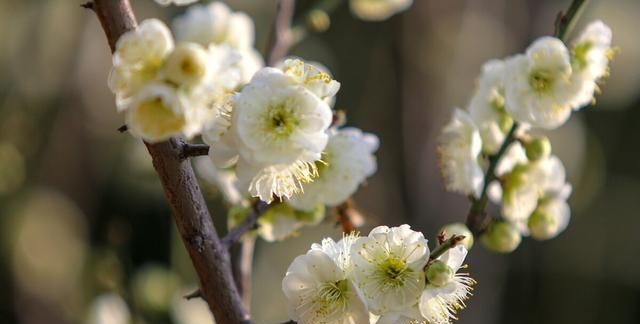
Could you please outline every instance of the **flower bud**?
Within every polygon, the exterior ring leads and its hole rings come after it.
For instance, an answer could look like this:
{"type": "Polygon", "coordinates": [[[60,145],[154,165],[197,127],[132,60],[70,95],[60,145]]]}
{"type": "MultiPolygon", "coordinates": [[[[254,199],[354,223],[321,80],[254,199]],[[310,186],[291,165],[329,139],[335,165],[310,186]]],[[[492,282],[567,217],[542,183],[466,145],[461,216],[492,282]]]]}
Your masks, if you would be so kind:
{"type": "Polygon", "coordinates": [[[295,215],[296,219],[308,225],[316,225],[324,219],[325,215],[325,209],[326,211],[325,205],[319,204],[309,211],[295,210],[295,215]]]}
{"type": "Polygon", "coordinates": [[[314,9],[308,14],[307,19],[307,23],[310,29],[316,32],[325,32],[330,26],[330,18],[328,14],[323,10],[318,9],[314,9]]]}
{"type": "Polygon", "coordinates": [[[207,51],[201,46],[194,43],[184,43],[177,46],[169,56],[165,63],[165,75],[168,80],[179,85],[183,85],[189,87],[194,86],[201,82],[205,77],[207,73],[207,51]]]}
{"type": "Polygon", "coordinates": [[[528,223],[528,227],[531,235],[534,239],[541,240],[545,240],[553,237],[557,234],[558,230],[558,222],[556,218],[548,211],[543,208],[537,208],[534,212],[529,219],[528,223]]]}
{"type": "Polygon", "coordinates": [[[513,124],[513,120],[508,114],[504,113],[503,112],[500,116],[498,120],[498,124],[500,129],[503,133],[507,133],[512,128],[513,124]]]}
{"type": "Polygon", "coordinates": [[[454,270],[445,263],[439,260],[436,260],[428,266],[426,272],[426,276],[429,284],[441,287],[449,283],[454,276],[454,270]]]}
{"type": "Polygon", "coordinates": [[[536,161],[549,156],[551,152],[551,145],[549,139],[544,136],[540,136],[542,137],[537,137],[527,141],[524,146],[526,153],[528,159],[532,161],[536,161]]]}
{"type": "Polygon", "coordinates": [[[502,253],[508,253],[513,251],[517,248],[521,241],[521,235],[517,229],[510,223],[502,221],[498,221],[491,224],[485,233],[481,236],[481,240],[485,247],[495,252],[502,253]]]}
{"type": "Polygon", "coordinates": [[[465,224],[458,222],[456,223],[452,223],[445,226],[441,228],[440,233],[443,232],[445,233],[445,239],[449,238],[453,235],[461,235],[465,237],[460,243],[468,250],[470,250],[474,242],[474,238],[472,233],[465,224]]]}

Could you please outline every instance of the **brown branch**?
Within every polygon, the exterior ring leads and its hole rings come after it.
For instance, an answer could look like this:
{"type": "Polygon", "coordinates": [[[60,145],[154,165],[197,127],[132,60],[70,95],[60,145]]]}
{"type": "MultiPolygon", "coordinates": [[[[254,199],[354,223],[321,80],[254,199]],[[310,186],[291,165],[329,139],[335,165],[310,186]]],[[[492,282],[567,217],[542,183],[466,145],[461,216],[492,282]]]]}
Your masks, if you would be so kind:
{"type": "MultiPolygon", "coordinates": [[[[180,158],[180,152],[183,142],[172,137],[170,140],[156,144],[146,144],[156,170],[159,176],[178,229],[199,278],[202,296],[208,304],[217,322],[223,324],[250,323],[249,315],[243,307],[242,302],[233,281],[228,252],[220,241],[189,161],[180,158]]],[[[115,49],[116,42],[122,34],[136,27],[136,21],[129,0],[94,0],[93,6],[107,37],[111,50],[115,49]]]]}
{"type": "Polygon", "coordinates": [[[291,24],[295,10],[295,0],[280,0],[278,3],[278,7],[274,24],[274,29],[271,38],[269,49],[267,52],[265,60],[269,66],[273,66],[280,60],[286,56],[294,42],[293,34],[291,28],[291,24]]]}
{"type": "Polygon", "coordinates": [[[352,233],[356,230],[356,226],[352,219],[352,214],[354,206],[353,201],[349,199],[335,208],[338,216],[339,223],[341,227],[343,233],[348,234],[352,233]]]}
{"type": "Polygon", "coordinates": [[[190,300],[196,298],[202,298],[202,294],[200,289],[199,289],[195,291],[184,296],[183,296],[186,300],[190,300]]]}
{"type": "Polygon", "coordinates": [[[180,157],[181,159],[185,159],[191,157],[203,156],[208,155],[209,150],[209,146],[205,144],[192,144],[184,143],[181,149],[180,157]]]}
{"type": "Polygon", "coordinates": [[[465,236],[461,235],[452,235],[451,237],[443,242],[438,246],[431,251],[430,256],[430,260],[434,260],[441,256],[443,254],[450,249],[461,243],[465,238],[465,236]]]}
{"type": "Polygon", "coordinates": [[[253,208],[251,212],[243,221],[243,222],[234,228],[230,230],[228,234],[222,239],[222,243],[225,247],[229,248],[232,244],[238,241],[241,237],[244,234],[255,227],[258,218],[269,208],[268,204],[262,201],[258,201],[253,208]]]}

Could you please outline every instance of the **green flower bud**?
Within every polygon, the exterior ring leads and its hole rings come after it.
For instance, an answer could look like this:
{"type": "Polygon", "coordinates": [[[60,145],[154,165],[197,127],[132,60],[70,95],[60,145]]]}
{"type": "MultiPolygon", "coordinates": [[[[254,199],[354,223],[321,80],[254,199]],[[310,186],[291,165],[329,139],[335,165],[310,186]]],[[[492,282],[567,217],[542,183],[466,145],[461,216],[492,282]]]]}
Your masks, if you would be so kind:
{"type": "Polygon", "coordinates": [[[436,260],[427,267],[426,272],[426,276],[428,283],[439,287],[444,286],[452,280],[454,276],[454,272],[452,268],[442,261],[436,260]]]}
{"type": "Polygon", "coordinates": [[[446,225],[442,227],[439,233],[444,232],[445,234],[445,239],[449,238],[453,235],[461,235],[466,237],[462,240],[461,243],[468,251],[472,248],[474,242],[474,238],[472,233],[465,224],[458,222],[457,223],[453,223],[446,225]]]}
{"type": "Polygon", "coordinates": [[[517,164],[507,176],[506,174],[505,180],[503,186],[503,200],[509,200],[511,195],[517,190],[526,184],[527,178],[527,174],[529,170],[529,164],[517,164]]]}
{"type": "Polygon", "coordinates": [[[308,225],[316,225],[321,222],[324,218],[326,209],[323,204],[319,204],[311,210],[307,211],[295,210],[295,215],[296,219],[308,225]]]}
{"type": "Polygon", "coordinates": [[[558,222],[556,218],[543,207],[538,207],[530,217],[528,223],[528,227],[531,235],[534,239],[541,240],[545,240],[553,237],[557,234],[558,230],[558,222]]]}
{"type": "Polygon", "coordinates": [[[551,152],[551,145],[549,139],[543,136],[541,137],[537,137],[532,139],[528,141],[524,144],[524,148],[526,152],[527,158],[532,161],[536,161],[549,156],[551,152]]]}
{"type": "Polygon", "coordinates": [[[500,115],[498,122],[499,127],[501,131],[505,134],[509,132],[513,125],[513,120],[508,114],[504,113],[500,115]]]}
{"type": "Polygon", "coordinates": [[[327,30],[330,26],[330,18],[328,14],[323,10],[318,9],[314,9],[308,14],[307,19],[307,23],[310,29],[316,32],[323,32],[327,30]]]}
{"type": "Polygon", "coordinates": [[[508,253],[514,251],[519,245],[521,241],[521,235],[517,229],[510,223],[502,221],[498,221],[491,224],[485,233],[482,233],[481,240],[485,247],[495,252],[502,253],[508,253]]]}
{"type": "Polygon", "coordinates": [[[227,217],[228,229],[232,229],[236,227],[242,223],[248,216],[251,211],[251,209],[247,207],[239,206],[241,205],[237,205],[232,207],[228,210],[227,217]]]}

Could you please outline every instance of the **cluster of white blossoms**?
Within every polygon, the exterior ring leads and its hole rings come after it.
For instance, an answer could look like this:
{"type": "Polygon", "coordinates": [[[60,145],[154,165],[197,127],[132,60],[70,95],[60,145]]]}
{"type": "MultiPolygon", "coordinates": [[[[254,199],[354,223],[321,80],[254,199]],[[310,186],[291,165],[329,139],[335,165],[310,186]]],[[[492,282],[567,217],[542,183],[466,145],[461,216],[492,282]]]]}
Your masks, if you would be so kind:
{"type": "Polygon", "coordinates": [[[464,307],[464,301],[469,297],[474,281],[465,273],[459,273],[468,250],[462,245],[457,245],[435,258],[430,258],[430,250],[422,233],[414,231],[407,225],[391,228],[384,226],[376,227],[364,238],[354,234],[345,236],[338,243],[329,238],[323,240],[321,244],[314,244],[307,253],[296,258],[287,270],[282,286],[289,303],[289,313],[292,319],[300,324],[313,323],[450,323],[455,317],[456,311],[464,307]]]}
{"type": "Polygon", "coordinates": [[[560,39],[553,37],[542,37],[533,42],[525,52],[502,60],[491,60],[484,65],[474,96],[470,100],[467,110],[456,109],[450,122],[445,126],[439,141],[440,161],[446,188],[469,196],[476,200],[486,193],[496,203],[501,204],[502,219],[493,223],[486,231],[482,241],[491,249],[502,252],[510,252],[518,246],[522,235],[530,235],[537,239],[546,239],[554,237],[564,230],[569,222],[570,212],[567,200],[571,192],[571,186],[567,184],[564,167],[561,161],[551,153],[551,145],[546,137],[528,134],[531,129],[553,129],[563,125],[574,111],[592,103],[600,80],[608,75],[608,66],[613,52],[611,48],[612,33],[609,27],[598,20],[588,25],[579,37],[568,47],[560,39]],[[497,178],[493,183],[485,183],[487,169],[496,159],[500,159],[490,179],[497,178]],[[504,150],[500,150],[508,136],[517,139],[504,150]]]}
{"type": "Polygon", "coordinates": [[[281,240],[293,234],[304,225],[313,225],[322,220],[326,206],[334,207],[346,201],[377,168],[374,152],[378,149],[378,137],[353,128],[335,124],[333,106],[340,85],[325,67],[307,63],[300,59],[286,59],[275,67],[263,67],[263,60],[254,47],[254,24],[250,17],[240,12],[234,12],[220,1],[204,5],[197,4],[189,7],[184,14],[177,16],[173,23],[173,34],[165,24],[156,19],[145,20],[136,28],[124,34],[117,43],[113,56],[113,66],[109,79],[109,86],[116,96],[117,109],[124,112],[127,126],[132,134],[150,143],[160,142],[173,137],[182,137],[189,140],[199,135],[209,147],[210,162],[196,160],[196,166],[203,178],[212,180],[234,208],[229,225],[235,225],[250,212],[251,196],[273,205],[260,219],[258,233],[268,241],[281,240]]]}
{"type": "Polygon", "coordinates": [[[168,27],[156,18],[143,21],[136,29],[125,34],[118,40],[113,56],[113,66],[109,78],[109,87],[116,96],[116,104],[119,111],[124,111],[127,125],[131,133],[151,143],[162,141],[172,136],[183,136],[190,139],[205,129],[213,128],[220,123],[226,103],[234,90],[241,85],[241,55],[228,46],[211,44],[206,47],[193,42],[180,42],[176,44],[168,27]]]}

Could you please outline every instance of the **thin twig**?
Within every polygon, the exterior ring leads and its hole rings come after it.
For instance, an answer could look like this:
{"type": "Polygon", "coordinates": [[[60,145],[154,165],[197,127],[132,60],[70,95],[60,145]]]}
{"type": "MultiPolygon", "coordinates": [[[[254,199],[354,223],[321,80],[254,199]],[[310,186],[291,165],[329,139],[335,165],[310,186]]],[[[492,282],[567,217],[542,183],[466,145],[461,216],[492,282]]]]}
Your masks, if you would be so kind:
{"type": "MultiPolygon", "coordinates": [[[[202,296],[208,304],[217,323],[226,324],[251,323],[249,313],[243,308],[242,301],[233,280],[228,252],[218,236],[195,176],[191,163],[180,158],[180,149],[183,142],[175,137],[167,141],[155,144],[145,144],[151,156],[173,214],[177,227],[199,278],[202,296]]],[[[114,52],[118,38],[126,32],[135,28],[137,24],[129,0],[94,0],[94,10],[100,21],[112,51],[114,52]]]]}
{"type": "Polygon", "coordinates": [[[196,298],[201,298],[202,296],[201,290],[199,289],[195,291],[184,296],[182,297],[185,298],[186,300],[190,300],[196,298]]]}
{"type": "Polygon", "coordinates": [[[81,4],[81,7],[86,9],[93,10],[94,10],[94,3],[93,1],[89,1],[83,4],[81,4]]]}
{"type": "Polygon", "coordinates": [[[466,224],[473,234],[478,234],[486,227],[487,217],[485,210],[488,200],[487,193],[489,185],[495,178],[495,170],[505,152],[509,146],[515,139],[515,135],[516,131],[519,126],[520,125],[515,121],[512,127],[507,134],[502,144],[497,153],[489,157],[489,166],[484,176],[484,181],[480,196],[479,198],[473,198],[471,207],[467,216],[466,224]]]}
{"type": "Polygon", "coordinates": [[[295,10],[295,0],[280,0],[278,3],[278,7],[274,24],[274,30],[272,34],[272,40],[266,55],[266,61],[269,66],[273,66],[280,60],[286,56],[290,49],[293,43],[293,35],[291,29],[291,24],[295,10]]]}
{"type": "Polygon", "coordinates": [[[205,144],[190,144],[186,143],[182,146],[180,156],[181,159],[185,159],[191,157],[203,156],[208,155],[209,151],[209,146],[205,144]]]}
{"type": "Polygon", "coordinates": [[[554,36],[562,40],[562,41],[566,41],[569,33],[572,30],[582,11],[585,7],[589,0],[573,0],[569,8],[566,13],[559,13],[558,18],[556,21],[556,26],[554,36]]]}
{"type": "Polygon", "coordinates": [[[241,236],[249,231],[255,227],[258,218],[269,208],[268,204],[262,201],[258,201],[252,210],[242,223],[229,231],[226,236],[222,240],[222,244],[228,249],[231,245],[239,240],[241,236]]]}
{"type": "Polygon", "coordinates": [[[343,234],[349,234],[357,230],[357,227],[362,224],[359,220],[361,216],[355,206],[353,199],[349,198],[344,202],[336,207],[336,212],[338,216],[338,220],[342,230],[343,234]]]}
{"type": "Polygon", "coordinates": [[[453,235],[448,239],[446,240],[431,251],[430,256],[430,260],[434,260],[441,256],[443,254],[450,249],[461,243],[465,238],[465,236],[461,235],[453,235]]]}
{"type": "MultiPolygon", "coordinates": [[[[472,199],[472,204],[466,220],[466,224],[473,233],[477,234],[483,231],[490,221],[485,211],[486,206],[488,202],[487,191],[489,184],[496,178],[495,174],[495,170],[500,160],[506,151],[508,147],[515,139],[515,133],[518,127],[518,123],[514,123],[497,153],[489,157],[489,166],[485,174],[483,186],[480,197],[472,199]]],[[[589,0],[573,0],[566,14],[559,13],[556,19],[554,35],[558,38],[565,42],[568,35],[588,1],[589,0]]]]}

